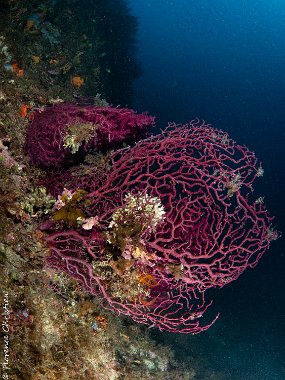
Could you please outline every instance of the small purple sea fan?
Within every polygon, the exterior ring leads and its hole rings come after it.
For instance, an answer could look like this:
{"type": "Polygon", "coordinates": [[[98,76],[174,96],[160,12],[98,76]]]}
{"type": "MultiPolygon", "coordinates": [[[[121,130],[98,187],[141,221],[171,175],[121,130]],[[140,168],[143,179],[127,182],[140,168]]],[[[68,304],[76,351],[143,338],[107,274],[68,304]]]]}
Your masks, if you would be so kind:
{"type": "Polygon", "coordinates": [[[120,143],[138,138],[144,136],[148,128],[154,125],[154,118],[145,113],[139,114],[130,109],[122,108],[87,106],[83,106],[72,104],[60,104],[47,108],[43,111],[34,113],[34,118],[27,131],[25,148],[33,164],[39,166],[47,168],[58,168],[75,163],[78,153],[85,153],[95,150],[108,149],[118,147],[120,143]]]}

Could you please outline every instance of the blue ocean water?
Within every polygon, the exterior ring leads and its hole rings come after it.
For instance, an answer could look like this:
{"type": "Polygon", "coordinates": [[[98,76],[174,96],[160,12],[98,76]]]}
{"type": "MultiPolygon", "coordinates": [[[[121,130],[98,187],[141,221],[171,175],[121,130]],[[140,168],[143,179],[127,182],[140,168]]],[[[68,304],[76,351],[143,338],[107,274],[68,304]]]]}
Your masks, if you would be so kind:
{"type": "Polygon", "coordinates": [[[275,223],[277,229],[283,232],[283,237],[273,243],[256,268],[247,270],[240,278],[215,294],[215,309],[221,312],[221,316],[214,326],[206,332],[195,336],[153,333],[158,340],[171,342],[180,358],[186,359],[194,353],[199,357],[204,357],[210,367],[225,372],[228,379],[261,380],[285,380],[285,238],[285,205],[285,46],[285,3],[281,0],[202,0],[128,0],[132,11],[139,19],[138,54],[144,73],[135,83],[135,94],[133,107],[140,111],[148,110],[151,114],[156,115],[158,128],[164,128],[168,121],[185,122],[198,117],[229,133],[232,138],[253,150],[263,163],[265,174],[256,191],[257,196],[263,195],[271,214],[276,216],[275,223]]]}

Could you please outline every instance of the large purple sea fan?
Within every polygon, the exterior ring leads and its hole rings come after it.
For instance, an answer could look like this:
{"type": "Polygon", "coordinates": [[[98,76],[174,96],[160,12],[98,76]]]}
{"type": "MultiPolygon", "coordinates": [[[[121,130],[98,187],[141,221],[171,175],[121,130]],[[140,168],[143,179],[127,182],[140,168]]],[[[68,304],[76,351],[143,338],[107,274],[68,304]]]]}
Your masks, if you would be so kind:
{"type": "Polygon", "coordinates": [[[89,232],[81,227],[54,232],[47,239],[51,254],[46,261],[48,265],[68,273],[78,281],[90,294],[99,295],[105,300],[107,307],[115,312],[124,314],[139,322],[172,332],[197,333],[209,327],[212,323],[201,324],[200,319],[211,303],[205,301],[206,290],[221,287],[238,278],[247,267],[254,267],[271,243],[278,235],[272,228],[272,219],[268,214],[261,198],[254,199],[252,194],[254,181],[264,173],[253,152],[231,140],[227,134],[198,121],[193,121],[187,125],[170,125],[163,133],[141,141],[134,146],[119,150],[111,156],[110,170],[99,177],[90,178],[90,173],[72,178],[72,169],[64,175],[70,190],[83,189],[87,191],[84,213],[86,217],[96,221],[89,232]],[[138,209],[142,212],[163,210],[161,221],[149,229],[138,215],[138,209]],[[141,196],[151,200],[153,208],[141,206],[141,196]],[[135,212],[130,212],[131,204],[135,212]]]}

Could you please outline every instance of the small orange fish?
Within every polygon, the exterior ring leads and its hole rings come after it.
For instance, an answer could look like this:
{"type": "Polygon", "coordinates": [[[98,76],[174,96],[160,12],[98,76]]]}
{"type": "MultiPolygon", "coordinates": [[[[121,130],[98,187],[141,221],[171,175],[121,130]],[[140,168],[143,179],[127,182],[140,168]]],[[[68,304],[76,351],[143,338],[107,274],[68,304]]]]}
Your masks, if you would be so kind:
{"type": "Polygon", "coordinates": [[[31,106],[24,104],[22,104],[20,108],[20,115],[23,119],[24,118],[27,116],[29,108],[30,110],[31,108],[31,106]]]}
{"type": "Polygon", "coordinates": [[[19,68],[17,63],[13,63],[12,66],[14,72],[17,72],[19,68]]]}
{"type": "Polygon", "coordinates": [[[18,76],[23,76],[24,72],[24,70],[23,69],[19,69],[16,74],[18,76]]]}
{"type": "Polygon", "coordinates": [[[71,79],[71,84],[75,87],[80,88],[83,84],[84,86],[84,79],[79,76],[73,76],[71,79]]]}
{"type": "Polygon", "coordinates": [[[24,72],[24,70],[19,67],[17,63],[14,63],[12,64],[13,72],[15,72],[17,76],[23,76],[24,72]]]}

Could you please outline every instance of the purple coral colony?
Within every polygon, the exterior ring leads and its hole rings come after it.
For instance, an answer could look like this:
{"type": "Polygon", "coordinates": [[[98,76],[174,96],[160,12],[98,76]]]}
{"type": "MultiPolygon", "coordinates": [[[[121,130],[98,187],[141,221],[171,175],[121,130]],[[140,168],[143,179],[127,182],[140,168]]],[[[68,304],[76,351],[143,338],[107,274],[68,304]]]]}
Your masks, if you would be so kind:
{"type": "Polygon", "coordinates": [[[278,238],[278,234],[272,227],[273,218],[269,216],[262,198],[253,199],[253,182],[264,173],[253,152],[235,142],[225,133],[196,119],[185,125],[171,124],[158,135],[147,135],[149,127],[154,125],[154,118],[146,114],[138,114],[129,109],[61,104],[36,112],[27,132],[26,149],[32,163],[46,169],[47,175],[43,181],[51,194],[57,199],[51,216],[42,222],[42,228],[47,232],[46,241],[50,251],[45,264],[57,271],[70,274],[86,292],[101,299],[104,306],[116,313],[127,315],[135,321],[165,331],[195,334],[205,330],[214,323],[218,316],[211,321],[202,323],[201,318],[212,303],[208,298],[207,291],[212,288],[220,288],[238,278],[246,268],[255,266],[272,241],[278,238]]]}

